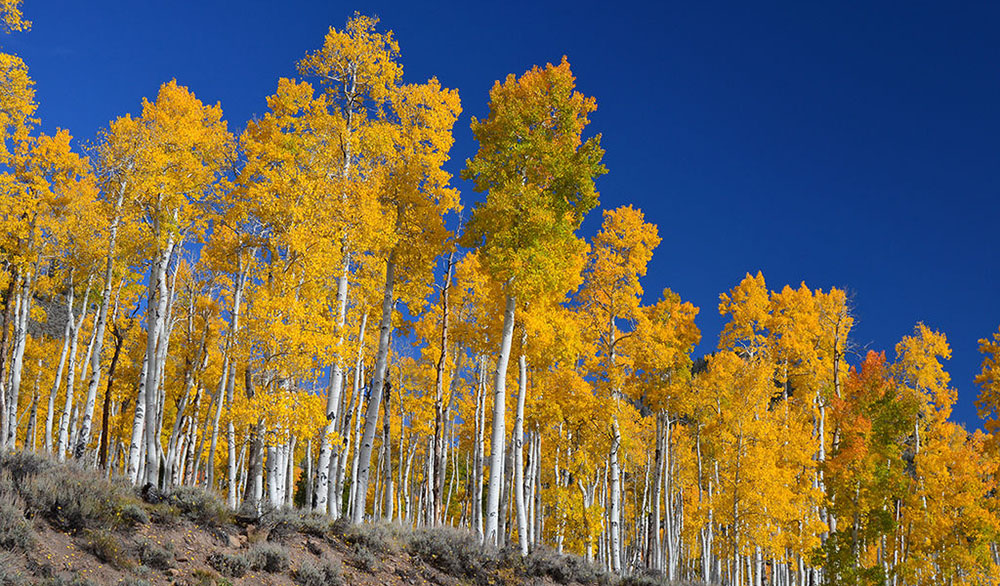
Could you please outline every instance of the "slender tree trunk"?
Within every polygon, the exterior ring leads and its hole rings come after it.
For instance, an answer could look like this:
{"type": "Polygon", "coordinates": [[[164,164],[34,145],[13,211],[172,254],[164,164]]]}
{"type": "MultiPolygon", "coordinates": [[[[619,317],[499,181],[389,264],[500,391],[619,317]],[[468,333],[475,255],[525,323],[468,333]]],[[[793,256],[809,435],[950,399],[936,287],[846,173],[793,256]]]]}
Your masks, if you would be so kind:
{"type": "Polygon", "coordinates": [[[491,441],[490,474],[485,517],[484,544],[498,545],[500,539],[498,533],[501,484],[503,477],[504,440],[505,435],[506,377],[513,333],[516,304],[513,295],[507,293],[501,344],[494,379],[494,404],[491,441]]]}
{"type": "Polygon", "coordinates": [[[104,469],[108,469],[108,444],[110,428],[110,423],[113,385],[115,380],[116,369],[119,359],[124,339],[123,336],[116,326],[111,330],[115,340],[114,352],[109,367],[108,380],[104,398],[102,414],[102,424],[99,453],[99,458],[100,466],[104,469]]]}
{"type": "Polygon", "coordinates": [[[383,438],[384,466],[385,477],[384,484],[385,488],[384,509],[384,517],[386,521],[391,521],[393,517],[393,494],[394,492],[392,470],[391,428],[391,385],[387,381],[384,387],[383,438]]]}
{"type": "Polygon", "coordinates": [[[74,329],[73,312],[74,288],[72,282],[73,269],[70,269],[69,286],[67,292],[67,321],[64,336],[64,341],[56,374],[49,398],[45,427],[45,451],[49,454],[53,454],[53,429],[55,414],[55,405],[62,379],[68,355],[71,339],[74,329]]]}
{"type": "Polygon", "coordinates": [[[295,461],[295,452],[298,436],[292,435],[289,440],[288,444],[284,447],[284,459],[286,468],[283,474],[283,490],[285,497],[284,505],[288,508],[294,507],[294,494],[295,490],[294,480],[296,464],[295,461]]]}
{"type": "Polygon", "coordinates": [[[312,458],[312,439],[308,438],[306,444],[305,467],[304,473],[305,475],[305,508],[312,508],[314,505],[314,488],[313,481],[312,458]]]}
{"type": "MultiPolygon", "coordinates": [[[[73,412],[71,420],[69,442],[67,445],[67,452],[72,458],[72,452],[78,438],[78,419],[80,415],[80,406],[78,401],[73,406],[73,412]]],[[[88,378],[88,371],[90,358],[95,341],[95,337],[96,331],[92,329],[90,338],[88,342],[82,363],[82,371],[79,379],[81,383],[88,378]]]]}
{"type": "Polygon", "coordinates": [[[8,432],[7,403],[8,382],[7,369],[9,365],[8,356],[10,350],[11,330],[11,323],[17,314],[15,310],[17,303],[15,299],[15,290],[19,280],[19,272],[16,266],[12,266],[9,283],[4,295],[4,311],[2,315],[2,333],[0,333],[0,452],[3,449],[8,432]]]}
{"type": "MultiPolygon", "coordinates": [[[[134,485],[138,483],[141,464],[140,460],[142,451],[143,435],[145,428],[146,382],[149,366],[148,355],[143,361],[135,407],[131,437],[127,463],[127,475],[130,483],[134,485]]],[[[154,335],[154,332],[147,332],[147,335],[154,335]]]]}
{"type": "Polygon", "coordinates": [[[167,329],[164,324],[169,297],[167,278],[167,272],[174,246],[174,237],[171,233],[162,252],[158,252],[150,273],[148,288],[146,323],[147,328],[145,393],[145,407],[143,420],[145,449],[145,470],[144,481],[155,486],[159,484],[159,468],[157,426],[158,415],[157,410],[161,364],[159,359],[158,344],[165,344],[166,340],[160,339],[166,336],[167,329]]]}
{"type": "Polygon", "coordinates": [[[330,462],[333,449],[331,437],[335,429],[338,408],[343,385],[343,351],[344,337],[343,333],[346,317],[348,282],[350,267],[350,257],[345,255],[344,266],[341,275],[338,280],[337,299],[338,314],[337,319],[338,341],[331,372],[327,398],[326,413],[327,423],[323,431],[317,469],[317,499],[315,511],[325,515],[328,511],[330,471],[330,462]]]}
{"type": "MultiPolygon", "coordinates": [[[[212,423],[207,464],[206,465],[206,486],[214,489],[215,483],[215,461],[218,442],[220,424],[230,367],[229,346],[231,341],[227,340],[224,349],[223,366],[216,393],[209,405],[209,413],[214,409],[214,414],[211,419],[212,423]]],[[[197,451],[199,463],[202,457],[202,445],[204,440],[205,430],[202,435],[197,451]]]]}
{"type": "Polygon", "coordinates": [[[359,447],[359,463],[357,481],[357,493],[351,520],[356,524],[361,522],[364,518],[372,452],[386,372],[390,337],[392,326],[392,311],[394,296],[396,251],[394,250],[387,259],[385,285],[382,306],[378,347],[370,394],[365,416],[364,432],[359,447]]]}
{"type": "Polygon", "coordinates": [[[653,503],[653,521],[650,526],[651,540],[651,552],[646,564],[654,570],[661,570],[662,548],[662,541],[660,529],[662,514],[662,481],[661,472],[663,457],[661,435],[662,437],[663,415],[658,412],[656,423],[656,441],[653,471],[653,493],[652,497],[653,503]]]}
{"type": "Polygon", "coordinates": [[[6,449],[15,449],[17,436],[17,411],[23,366],[23,360],[26,343],[28,323],[32,298],[32,288],[34,280],[34,270],[29,270],[21,282],[21,291],[18,299],[14,335],[14,346],[11,370],[10,389],[8,400],[8,422],[5,444],[6,449]]]}
{"type": "MultiPolygon", "coordinates": [[[[227,447],[228,451],[227,474],[227,505],[232,511],[237,509],[237,489],[236,442],[235,427],[232,416],[232,409],[234,397],[235,381],[237,367],[234,359],[230,358],[228,377],[226,385],[226,408],[230,416],[227,425],[227,447]]],[[[239,330],[240,313],[242,305],[242,298],[249,272],[250,260],[248,259],[244,267],[238,264],[236,284],[234,289],[233,318],[230,333],[230,352],[233,348],[235,336],[239,330]]],[[[209,464],[214,467],[214,461],[209,464]]],[[[246,369],[249,373],[249,365],[246,369]]]]}
{"type": "MultiPolygon", "coordinates": [[[[66,452],[70,445],[71,419],[75,390],[77,355],[79,334],[86,318],[88,297],[86,292],[79,320],[74,323],[70,343],[70,350],[68,359],[67,386],[65,401],[60,423],[56,453],[59,462],[65,461],[66,452]]],[[[71,311],[67,319],[72,321],[74,317],[71,311]]]]}
{"type": "Polygon", "coordinates": [[[617,415],[612,418],[612,443],[610,457],[610,493],[609,524],[611,557],[611,568],[614,573],[620,575],[622,570],[621,559],[621,529],[620,525],[621,513],[620,470],[618,455],[621,439],[620,430],[617,415]]]}
{"type": "Polygon", "coordinates": [[[365,386],[363,370],[359,369],[356,372],[357,386],[355,407],[354,428],[352,436],[354,443],[352,464],[351,471],[351,484],[349,498],[349,508],[350,514],[353,514],[358,494],[358,485],[357,481],[359,465],[359,451],[358,446],[361,441],[361,425],[362,421],[361,410],[363,395],[365,386]]]}
{"type": "Polygon", "coordinates": [[[266,458],[267,484],[267,490],[270,506],[276,509],[280,507],[282,500],[279,487],[280,454],[277,447],[268,443],[265,448],[266,458]]]}
{"type": "Polygon", "coordinates": [[[478,362],[478,379],[476,401],[476,412],[473,472],[473,524],[482,540],[485,536],[484,529],[483,500],[485,432],[486,386],[486,355],[480,355],[478,362]]]}
{"type": "Polygon", "coordinates": [[[29,410],[30,415],[26,431],[25,444],[24,442],[25,449],[33,452],[37,452],[37,422],[38,400],[39,400],[38,393],[39,380],[41,375],[41,360],[39,360],[38,368],[36,372],[35,388],[33,392],[32,398],[29,410]]]}
{"type": "MultiPolygon", "coordinates": [[[[346,417],[342,417],[342,446],[338,449],[337,460],[338,467],[333,498],[328,498],[328,502],[332,503],[334,517],[339,518],[343,511],[343,495],[348,459],[351,455],[352,440],[357,434],[356,427],[355,434],[351,433],[351,422],[353,417],[360,422],[360,409],[363,390],[362,382],[364,363],[365,334],[368,318],[367,312],[363,313],[358,337],[357,352],[354,369],[353,392],[354,407],[350,409],[350,401],[347,405],[349,412],[346,417]]],[[[356,464],[352,469],[352,478],[356,471],[356,464]]],[[[354,503],[349,499],[349,505],[354,503]]]]}
{"type": "Polygon", "coordinates": [[[524,489],[524,476],[523,429],[525,405],[527,390],[527,364],[524,352],[527,341],[527,332],[522,325],[521,350],[519,358],[519,366],[518,389],[516,415],[513,432],[514,468],[515,474],[514,489],[517,512],[518,540],[522,556],[527,556],[529,544],[527,518],[524,489]]]}
{"type": "Polygon", "coordinates": [[[100,364],[103,357],[103,349],[104,337],[110,304],[113,279],[113,266],[116,253],[116,244],[126,184],[124,181],[119,189],[115,204],[113,217],[109,227],[108,252],[105,265],[104,282],[101,303],[95,325],[95,346],[91,355],[91,372],[81,426],[73,456],[77,459],[82,457],[85,450],[90,441],[93,423],[93,416],[101,372],[100,364]]]}
{"type": "MultiPolygon", "coordinates": [[[[621,442],[620,428],[617,416],[620,388],[612,388],[612,399],[614,410],[612,417],[612,439],[609,460],[610,484],[609,531],[610,563],[612,571],[617,575],[621,575],[622,568],[621,561],[621,514],[620,468],[618,453],[621,442]]],[[[608,366],[608,374],[610,378],[615,368],[617,338],[616,315],[610,315],[608,366]]]]}
{"type": "Polygon", "coordinates": [[[450,309],[449,298],[452,279],[455,253],[451,252],[446,262],[447,266],[445,280],[441,293],[441,300],[442,320],[439,355],[435,367],[435,421],[433,449],[429,457],[434,460],[434,464],[438,477],[431,476],[427,479],[433,487],[433,497],[431,501],[432,518],[435,524],[440,521],[439,515],[442,502],[442,493],[445,461],[444,457],[444,435],[443,428],[445,424],[444,415],[444,378],[448,352],[450,309]]]}
{"type": "MultiPolygon", "coordinates": [[[[257,514],[261,512],[263,489],[264,428],[263,420],[259,419],[252,429],[251,436],[248,441],[250,447],[246,481],[241,509],[257,514]]],[[[253,377],[251,368],[248,364],[244,372],[246,397],[249,401],[255,397],[255,391],[253,377]]]]}

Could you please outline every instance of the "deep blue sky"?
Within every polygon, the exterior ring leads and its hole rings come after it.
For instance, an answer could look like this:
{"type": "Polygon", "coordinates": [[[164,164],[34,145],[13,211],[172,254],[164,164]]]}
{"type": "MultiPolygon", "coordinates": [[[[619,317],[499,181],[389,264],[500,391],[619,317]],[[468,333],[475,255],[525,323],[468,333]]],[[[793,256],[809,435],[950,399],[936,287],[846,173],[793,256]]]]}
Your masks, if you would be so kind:
{"type": "MultiPolygon", "coordinates": [[[[644,209],[664,237],[645,282],[648,296],[668,286],[703,309],[698,321],[705,337],[698,354],[712,350],[723,322],[716,312],[718,297],[750,271],[762,270],[772,290],[804,281],[812,288],[845,287],[853,296],[858,322],[853,335],[858,346],[888,350],[920,320],[948,334],[955,356],[948,366],[960,394],[955,418],[976,427],[974,378],[980,363],[976,340],[995,332],[1000,321],[1000,242],[997,231],[1000,214],[1000,4],[888,2],[759,4],[701,2],[630,4],[620,2],[510,3],[468,1],[450,5],[415,2],[396,3],[164,1],[102,2],[25,0],[33,31],[4,38],[5,47],[22,55],[36,80],[43,128],[68,127],[79,140],[89,140],[114,117],[138,110],[142,96],[154,97],[159,84],[175,77],[206,102],[220,101],[231,128],[239,131],[250,117],[261,114],[280,76],[294,76],[294,62],[319,45],[329,25],[340,27],[355,10],[376,15],[398,35],[407,81],[422,81],[432,75],[460,91],[465,111],[457,128],[451,169],[455,174],[475,148],[468,125],[470,115],[485,115],[489,88],[495,79],[568,55],[581,90],[599,100],[591,129],[603,133],[609,172],[599,183],[605,210],[630,202],[644,209]]],[[[588,236],[600,225],[599,211],[584,224],[588,236]]]]}

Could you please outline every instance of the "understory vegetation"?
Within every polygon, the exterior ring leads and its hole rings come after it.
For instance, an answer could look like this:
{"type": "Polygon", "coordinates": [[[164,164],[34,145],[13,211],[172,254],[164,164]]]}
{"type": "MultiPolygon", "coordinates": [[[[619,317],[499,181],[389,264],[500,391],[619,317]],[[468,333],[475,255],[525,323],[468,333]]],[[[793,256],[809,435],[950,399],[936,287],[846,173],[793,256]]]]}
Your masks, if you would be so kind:
{"type": "MultiPolygon", "coordinates": [[[[381,522],[356,525],[293,509],[268,510],[246,525],[231,514],[209,515],[205,512],[227,510],[211,493],[193,494],[200,488],[155,495],[103,480],[99,475],[74,463],[59,463],[31,453],[12,452],[0,455],[0,478],[19,480],[0,484],[11,505],[0,508],[0,586],[36,584],[85,586],[112,583],[135,585],[160,583],[165,579],[182,584],[224,586],[231,579],[247,578],[255,573],[285,577],[302,586],[339,586],[352,583],[350,576],[355,572],[382,577],[439,581],[445,578],[467,584],[520,584],[540,578],[557,584],[608,585],[619,583],[598,567],[572,555],[562,555],[542,546],[523,559],[515,550],[485,547],[473,533],[450,527],[416,529],[395,523],[381,522]],[[75,570],[56,563],[50,547],[37,547],[51,530],[70,537],[66,552],[80,551],[93,557],[92,563],[78,556],[75,570]],[[92,488],[67,500],[55,493],[67,485],[53,480],[62,477],[92,488]],[[210,545],[204,552],[183,550],[184,537],[203,532],[210,545]],[[25,503],[77,503],[66,516],[45,514],[49,507],[35,508],[25,503]],[[111,582],[104,567],[119,571],[111,582]],[[122,517],[120,511],[130,511],[126,521],[111,521],[122,517]]],[[[659,579],[649,584],[666,584],[659,579]]]]}

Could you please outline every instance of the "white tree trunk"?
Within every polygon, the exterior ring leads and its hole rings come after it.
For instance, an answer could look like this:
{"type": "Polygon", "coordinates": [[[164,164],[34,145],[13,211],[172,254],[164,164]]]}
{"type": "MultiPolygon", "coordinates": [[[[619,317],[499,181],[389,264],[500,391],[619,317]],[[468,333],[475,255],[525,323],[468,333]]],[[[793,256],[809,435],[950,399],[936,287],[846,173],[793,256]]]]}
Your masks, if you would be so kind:
{"type": "Polygon", "coordinates": [[[81,458],[92,435],[93,416],[98,388],[100,382],[101,372],[100,364],[103,357],[103,344],[111,297],[111,292],[113,281],[113,261],[115,257],[117,236],[120,222],[120,212],[124,198],[125,184],[123,183],[119,190],[115,206],[115,212],[109,228],[108,253],[105,266],[104,283],[101,304],[95,325],[95,346],[91,356],[91,376],[88,386],[87,396],[78,440],[74,452],[74,458],[81,458]]]}
{"type": "MultiPolygon", "coordinates": [[[[77,357],[79,334],[87,315],[87,308],[88,296],[85,292],[81,315],[78,321],[73,323],[73,331],[71,335],[67,374],[67,388],[64,406],[60,422],[56,454],[59,461],[65,461],[66,452],[70,443],[71,417],[74,401],[77,357]]],[[[73,321],[74,317],[71,311],[67,319],[73,321]]]]}
{"type": "Polygon", "coordinates": [[[361,411],[364,383],[363,371],[359,369],[355,372],[358,383],[356,391],[356,399],[354,423],[354,430],[352,435],[354,443],[351,473],[351,485],[349,497],[349,515],[353,514],[358,491],[357,488],[358,484],[357,481],[359,465],[359,451],[358,446],[361,440],[361,424],[362,420],[361,411]]]}
{"type": "Polygon", "coordinates": [[[165,321],[168,299],[167,271],[174,244],[174,237],[170,233],[163,251],[158,254],[151,269],[148,286],[146,321],[147,328],[146,359],[144,431],[145,449],[145,468],[144,481],[155,486],[159,485],[159,461],[157,429],[158,416],[157,409],[161,368],[158,344],[166,341],[160,339],[166,335],[165,321]]]}
{"type": "Polygon", "coordinates": [[[269,444],[266,448],[267,489],[270,505],[274,508],[280,507],[282,500],[282,496],[279,489],[280,471],[280,456],[278,448],[269,444]]]}
{"type": "MultiPolygon", "coordinates": [[[[294,435],[290,437],[289,442],[284,449],[285,470],[283,474],[283,488],[285,495],[285,506],[289,508],[294,507],[294,496],[295,488],[294,484],[295,464],[295,451],[298,438],[294,435]]],[[[306,477],[306,484],[310,483],[306,477]]]]}
{"type": "Polygon", "coordinates": [[[524,419],[525,402],[527,391],[527,366],[524,348],[526,341],[526,333],[522,332],[521,349],[519,360],[518,393],[516,415],[513,433],[514,465],[515,474],[514,489],[517,512],[518,540],[522,556],[527,556],[529,543],[526,506],[525,502],[524,483],[523,425],[524,419]]]}
{"type": "Polygon", "coordinates": [[[491,439],[490,474],[485,517],[484,544],[491,544],[495,546],[499,543],[498,526],[500,495],[503,476],[506,394],[506,376],[513,333],[516,304],[512,294],[507,294],[501,343],[494,379],[494,404],[491,439]]]}
{"type": "Polygon", "coordinates": [[[483,496],[483,487],[485,439],[485,402],[486,380],[486,355],[480,355],[478,362],[478,379],[476,399],[476,411],[473,472],[473,482],[472,523],[481,539],[484,539],[483,496]]]}
{"type": "Polygon", "coordinates": [[[621,559],[621,529],[620,524],[621,512],[620,468],[618,455],[621,439],[620,430],[617,416],[613,416],[612,425],[612,442],[610,458],[610,502],[609,515],[610,521],[609,525],[611,557],[611,568],[614,573],[620,575],[622,570],[621,559]]]}
{"type": "Polygon", "coordinates": [[[48,402],[48,407],[45,428],[45,452],[52,455],[54,447],[53,433],[56,399],[60,388],[68,354],[73,328],[72,308],[74,297],[72,278],[72,271],[70,271],[70,281],[67,296],[67,312],[68,316],[64,334],[64,341],[56,374],[48,402]]]}
{"type": "Polygon", "coordinates": [[[357,480],[357,492],[351,519],[354,524],[360,523],[363,519],[365,512],[373,442],[379,417],[379,411],[385,378],[389,347],[389,340],[392,328],[392,309],[394,297],[396,251],[392,251],[386,263],[386,274],[381,316],[378,348],[368,404],[366,410],[364,432],[359,447],[359,462],[357,480]]]}
{"type": "MultiPolygon", "coordinates": [[[[228,341],[223,353],[223,366],[220,377],[217,391],[213,398],[215,411],[212,421],[212,426],[206,470],[206,486],[211,489],[215,488],[214,479],[215,459],[218,441],[219,431],[219,427],[224,400],[224,396],[226,384],[230,367],[229,348],[228,341]]],[[[198,458],[200,462],[202,453],[200,449],[198,451],[198,458]]],[[[210,402],[209,411],[214,407],[210,402]]]]}
{"type": "Polygon", "coordinates": [[[17,317],[15,321],[13,358],[11,371],[10,388],[8,399],[8,413],[7,436],[4,444],[7,450],[16,448],[17,428],[17,412],[20,386],[23,368],[23,360],[26,343],[28,320],[30,315],[31,299],[31,294],[34,277],[34,271],[30,269],[22,281],[21,290],[17,302],[17,317]]]}
{"type": "MultiPolygon", "coordinates": [[[[356,416],[360,422],[360,411],[362,388],[362,374],[364,362],[365,335],[368,316],[366,311],[362,316],[358,338],[357,355],[354,368],[353,395],[355,406],[351,408],[350,397],[345,397],[347,415],[340,415],[343,441],[342,445],[338,447],[337,456],[334,460],[337,464],[337,471],[335,480],[332,484],[333,494],[327,498],[333,518],[339,518],[343,510],[343,492],[346,475],[348,458],[351,454],[352,439],[357,433],[351,434],[351,419],[356,416]]],[[[356,471],[356,462],[352,470],[352,476],[356,471]]]]}
{"type": "Polygon", "coordinates": [[[141,465],[141,458],[144,432],[145,428],[146,380],[149,367],[148,357],[144,357],[140,376],[138,392],[136,398],[135,409],[129,450],[128,454],[127,475],[130,483],[134,485],[138,483],[141,465]]]}
{"type": "Polygon", "coordinates": [[[343,387],[343,353],[344,337],[343,333],[346,317],[348,282],[348,277],[350,269],[350,259],[346,256],[342,273],[338,280],[337,298],[338,314],[337,320],[338,338],[337,348],[331,370],[326,409],[327,425],[323,428],[317,471],[317,486],[315,511],[325,515],[328,511],[330,471],[331,456],[333,451],[331,437],[335,429],[338,408],[343,387]]]}
{"type": "MultiPolygon", "coordinates": [[[[230,360],[228,376],[226,384],[226,408],[230,416],[227,426],[227,447],[228,451],[227,474],[227,505],[232,511],[237,509],[237,468],[235,427],[231,415],[231,411],[234,398],[235,380],[237,368],[235,360],[230,360]]],[[[240,315],[242,304],[242,296],[248,276],[250,262],[248,261],[245,266],[239,267],[234,292],[233,318],[230,336],[230,346],[239,328],[240,315]]]]}
{"type": "MultiPolygon", "coordinates": [[[[71,454],[77,442],[79,434],[78,417],[80,414],[80,407],[78,402],[74,404],[73,415],[71,421],[69,442],[67,445],[67,452],[71,454]]],[[[82,371],[79,380],[81,383],[88,378],[90,360],[95,342],[96,330],[92,329],[85,353],[82,363],[82,371]]],[[[88,292],[90,282],[88,280],[88,292]]]]}

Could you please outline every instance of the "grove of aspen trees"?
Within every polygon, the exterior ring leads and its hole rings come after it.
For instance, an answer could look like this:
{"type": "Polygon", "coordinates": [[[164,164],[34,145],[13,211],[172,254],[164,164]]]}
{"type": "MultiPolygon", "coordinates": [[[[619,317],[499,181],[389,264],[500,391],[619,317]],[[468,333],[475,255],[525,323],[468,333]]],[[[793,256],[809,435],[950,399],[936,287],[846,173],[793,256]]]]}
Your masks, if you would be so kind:
{"type": "MultiPolygon", "coordinates": [[[[471,120],[478,151],[461,167],[478,203],[466,207],[445,168],[461,108],[458,90],[406,77],[398,41],[374,18],[358,15],[328,33],[297,65],[298,78],[277,80],[265,113],[236,133],[218,105],[205,104],[177,80],[141,103],[141,113],[112,119],[84,150],[67,130],[42,134],[29,67],[15,55],[0,54],[0,218],[5,226],[0,238],[0,449],[46,453],[145,487],[203,486],[246,515],[292,506],[356,523],[382,520],[411,526],[452,525],[478,533],[485,544],[527,552],[541,546],[583,556],[616,574],[657,571],[669,579],[731,585],[894,584],[995,584],[1000,572],[997,419],[1000,414],[1000,332],[982,343],[979,408],[987,430],[971,433],[948,418],[957,396],[943,363],[951,354],[945,335],[920,323],[889,352],[854,353],[851,306],[844,290],[769,285],[761,274],[737,275],[716,309],[728,320],[712,353],[695,359],[698,309],[669,289],[644,295],[642,280],[660,239],[658,227],[633,206],[598,211],[603,148],[589,121],[597,100],[579,93],[568,60],[505,76],[490,90],[488,116],[471,120]],[[600,213],[604,222],[592,240],[577,235],[584,217],[600,213]]],[[[16,0],[2,3],[7,32],[27,29],[16,0]]]]}

